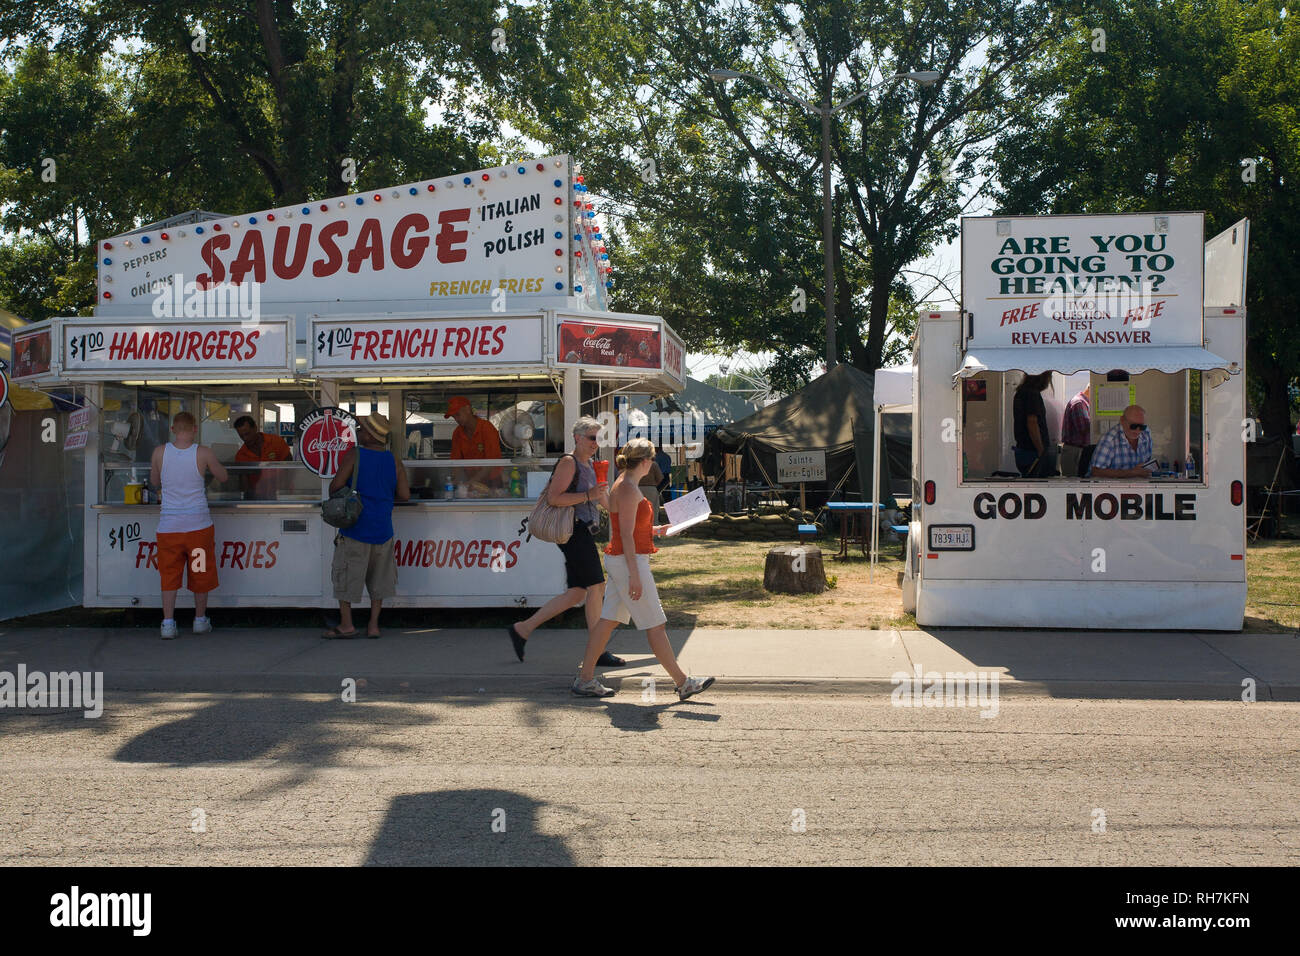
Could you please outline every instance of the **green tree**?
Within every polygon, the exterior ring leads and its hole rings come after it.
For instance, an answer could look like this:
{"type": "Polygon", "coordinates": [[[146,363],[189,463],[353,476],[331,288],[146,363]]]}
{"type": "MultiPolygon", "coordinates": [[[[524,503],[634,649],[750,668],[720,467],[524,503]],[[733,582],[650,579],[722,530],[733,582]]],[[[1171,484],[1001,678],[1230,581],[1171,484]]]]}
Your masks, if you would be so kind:
{"type": "Polygon", "coordinates": [[[837,255],[837,336],[841,358],[870,371],[886,358],[890,301],[904,293],[903,270],[956,232],[963,183],[981,174],[999,124],[1011,80],[1046,42],[1053,16],[1044,5],[998,0],[953,5],[913,0],[801,0],[791,3],[634,0],[614,5],[567,1],[517,13],[526,42],[517,52],[519,68],[488,98],[522,130],[553,148],[585,157],[588,184],[610,202],[619,252],[619,307],[665,314],[695,349],[774,351],[773,381],[788,388],[824,356],[819,118],[749,82],[723,87],[706,76],[715,66],[751,72],[806,99],[838,103],[896,71],[934,69],[943,79],[930,90],[895,83],[855,102],[833,123],[834,215],[837,255]],[[565,97],[566,84],[550,87],[529,80],[551,63],[555,75],[579,67],[591,88],[586,97],[565,97]]]}
{"type": "Polygon", "coordinates": [[[496,7],[487,0],[405,0],[401,5],[381,0],[247,0],[238,4],[208,0],[0,0],[0,155],[0,221],[11,238],[0,254],[0,293],[29,318],[88,308],[94,303],[92,241],[193,207],[235,212],[439,174],[492,161],[496,124],[465,112],[443,89],[448,76],[470,78],[490,47],[496,7]],[[57,179],[41,176],[47,158],[56,160],[57,179]]]}
{"type": "Polygon", "coordinates": [[[1247,295],[1247,369],[1267,435],[1291,434],[1289,386],[1295,386],[1300,369],[1300,182],[1300,25],[1274,0],[1103,0],[1074,10],[1073,27],[1044,61],[1051,65],[1024,84],[1018,115],[997,150],[1001,210],[1009,214],[1206,210],[1207,237],[1248,216],[1252,222],[1247,295]],[[1056,97],[1052,112],[1045,114],[1039,106],[1048,97],[1056,97]]]}

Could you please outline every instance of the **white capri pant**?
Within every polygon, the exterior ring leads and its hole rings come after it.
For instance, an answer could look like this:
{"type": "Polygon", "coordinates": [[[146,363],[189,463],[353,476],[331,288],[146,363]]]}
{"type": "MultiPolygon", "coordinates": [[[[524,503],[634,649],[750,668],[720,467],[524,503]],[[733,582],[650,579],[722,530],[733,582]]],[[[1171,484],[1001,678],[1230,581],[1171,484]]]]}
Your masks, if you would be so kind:
{"type": "Polygon", "coordinates": [[[638,553],[635,557],[642,590],[641,599],[634,601],[629,597],[629,571],[625,555],[606,555],[606,571],[607,581],[601,615],[603,619],[626,624],[631,620],[638,629],[649,630],[667,622],[650,568],[648,555],[638,553]]]}

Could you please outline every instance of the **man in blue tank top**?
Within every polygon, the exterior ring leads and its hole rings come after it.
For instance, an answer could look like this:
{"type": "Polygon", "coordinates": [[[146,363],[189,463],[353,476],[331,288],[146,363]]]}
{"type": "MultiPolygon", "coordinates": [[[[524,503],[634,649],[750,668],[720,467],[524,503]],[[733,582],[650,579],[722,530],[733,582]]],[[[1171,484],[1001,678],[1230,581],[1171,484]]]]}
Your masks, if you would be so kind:
{"type": "Polygon", "coordinates": [[[356,488],[364,506],[357,523],[337,533],[331,573],[334,593],[340,607],[340,625],[324,632],[324,638],[346,639],[358,636],[350,608],[361,599],[363,586],[370,596],[371,612],[366,632],[368,638],[379,638],[379,615],[383,600],[395,594],[397,578],[392,513],[395,501],[409,501],[410,491],[405,470],[394,453],[386,450],[390,427],[386,417],[376,412],[359,420],[358,434],[359,446],[346,452],[330,485],[330,493],[350,485],[354,467],[357,471],[356,488]]]}

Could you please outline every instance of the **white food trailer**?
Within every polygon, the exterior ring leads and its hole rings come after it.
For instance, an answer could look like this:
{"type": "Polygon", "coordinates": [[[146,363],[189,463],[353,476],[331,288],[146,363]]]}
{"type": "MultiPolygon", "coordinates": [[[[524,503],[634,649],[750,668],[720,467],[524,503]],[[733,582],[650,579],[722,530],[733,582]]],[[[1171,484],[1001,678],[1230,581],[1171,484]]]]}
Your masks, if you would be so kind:
{"type": "MultiPolygon", "coordinates": [[[[1241,221],[1204,245],[1201,212],[1110,216],[986,217],[962,220],[962,311],[922,313],[914,352],[913,501],[902,600],[921,626],[980,626],[1240,630],[1246,601],[1245,466],[1245,291],[1248,221],[1241,221]],[[1130,404],[1143,406],[1157,464],[1150,479],[1021,477],[1013,456],[1013,392],[1025,375],[1053,372],[1049,408],[1069,402],[1065,377],[1084,372],[1091,387],[1090,442],[1097,443],[1130,404]],[[1178,466],[1191,458],[1191,476],[1178,466]]],[[[1049,414],[1050,441],[1060,441],[1061,416],[1049,414]]]]}
{"type": "Polygon", "coordinates": [[[582,415],[614,414],[613,395],[628,390],[659,395],[680,391],[685,381],[683,342],[660,318],[606,311],[610,266],[595,212],[569,156],[552,157],[239,216],[147,228],[99,243],[99,302],[94,318],[56,318],[23,331],[44,339],[48,363],[26,369],[25,384],[80,388],[94,411],[86,429],[85,606],[160,606],[155,546],[158,505],[133,503],[154,447],[168,440],[171,416],[186,409],[200,421],[200,442],[213,447],[232,475],[228,482],[209,484],[219,582],[211,606],[332,606],[330,569],[334,534],[318,509],[342,450],[355,442],[355,418],[376,410],[388,417],[412,487],[412,500],[393,511],[399,592],[386,606],[532,606],[565,590],[564,563],[555,545],[528,538],[523,524],[559,455],[572,449],[571,425],[582,415]],[[502,459],[452,459],[448,398],[462,394],[500,433],[502,459]],[[292,446],[292,460],[239,462],[234,420],[245,414],[292,446]]]}

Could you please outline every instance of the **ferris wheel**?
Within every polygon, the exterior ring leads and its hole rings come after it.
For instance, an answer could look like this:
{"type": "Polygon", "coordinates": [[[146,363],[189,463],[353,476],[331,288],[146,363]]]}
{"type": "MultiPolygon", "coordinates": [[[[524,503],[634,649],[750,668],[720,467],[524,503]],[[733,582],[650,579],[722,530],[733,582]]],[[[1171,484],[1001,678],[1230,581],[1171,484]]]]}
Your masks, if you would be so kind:
{"type": "Polygon", "coordinates": [[[719,387],[724,391],[736,395],[761,407],[768,405],[785,396],[773,388],[768,380],[766,368],[772,356],[741,350],[719,357],[718,372],[723,383],[719,387]]]}

